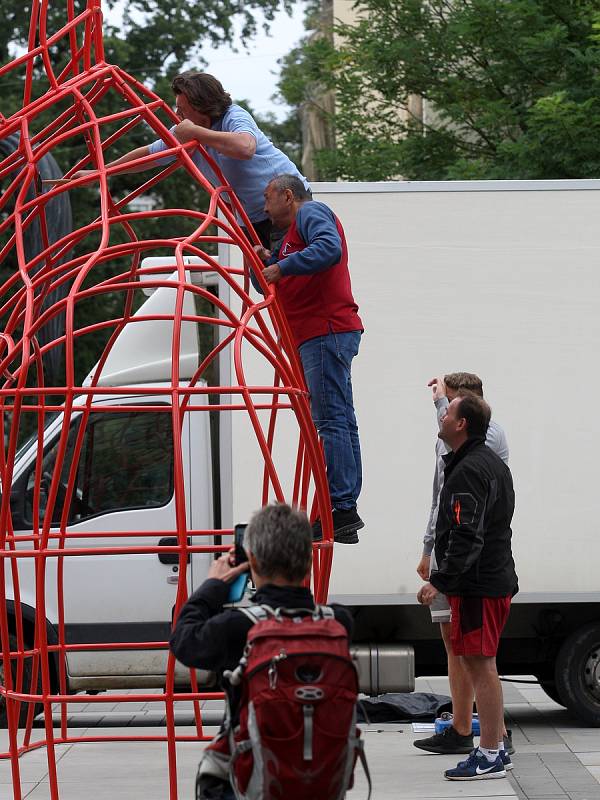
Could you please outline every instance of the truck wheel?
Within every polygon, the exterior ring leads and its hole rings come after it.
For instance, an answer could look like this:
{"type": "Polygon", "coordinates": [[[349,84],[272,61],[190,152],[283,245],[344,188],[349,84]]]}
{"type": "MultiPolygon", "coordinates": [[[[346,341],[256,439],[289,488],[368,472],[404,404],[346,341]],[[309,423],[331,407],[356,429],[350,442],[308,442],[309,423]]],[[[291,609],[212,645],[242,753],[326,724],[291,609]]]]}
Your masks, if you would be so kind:
{"type": "Polygon", "coordinates": [[[556,688],[565,706],[590,726],[600,727],[600,624],[594,623],[583,627],[574,633],[564,642],[556,660],[555,675],[556,688]]]}
{"type": "Polygon", "coordinates": [[[559,694],[554,680],[539,679],[539,683],[541,687],[550,699],[564,707],[566,705],[559,694]]]}
{"type": "MultiPolygon", "coordinates": [[[[23,681],[22,686],[24,692],[29,692],[31,687],[31,668],[32,670],[31,658],[24,659],[23,672],[23,681]]],[[[6,729],[8,725],[6,702],[4,697],[0,695],[0,729],[6,729]]],[[[19,726],[24,727],[26,723],[29,704],[25,703],[21,703],[19,717],[19,726]]],[[[18,649],[17,640],[16,636],[11,634],[9,639],[11,652],[18,649]]],[[[0,684],[4,686],[4,668],[1,650],[0,651],[0,684]]],[[[16,678],[17,667],[14,661],[12,665],[13,675],[13,686],[16,678]]],[[[39,712],[41,705],[36,705],[35,714],[39,712]]],[[[27,643],[24,648],[28,648],[27,643]]]]}

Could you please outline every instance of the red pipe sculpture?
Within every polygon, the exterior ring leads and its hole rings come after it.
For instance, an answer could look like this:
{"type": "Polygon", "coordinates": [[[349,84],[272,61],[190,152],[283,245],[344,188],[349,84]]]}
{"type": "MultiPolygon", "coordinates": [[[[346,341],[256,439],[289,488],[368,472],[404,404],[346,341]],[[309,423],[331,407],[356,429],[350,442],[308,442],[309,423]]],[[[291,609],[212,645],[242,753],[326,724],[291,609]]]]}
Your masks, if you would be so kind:
{"type": "MultiPolygon", "coordinates": [[[[18,265],[0,288],[0,376],[0,412],[5,432],[0,449],[0,626],[2,652],[0,693],[9,733],[9,750],[0,756],[11,760],[14,800],[22,798],[19,756],[38,747],[47,750],[51,799],[61,796],[55,760],[58,745],[95,741],[166,741],[170,799],[177,798],[176,742],[208,739],[203,731],[200,702],[222,696],[199,689],[195,674],[190,675],[191,691],[175,691],[175,659],[166,656],[165,689],[159,694],[74,694],[66,664],[77,654],[100,655],[133,650],[165,651],[167,641],[77,641],[67,596],[70,565],[78,559],[108,559],[118,582],[128,556],[177,555],[175,614],[187,597],[190,558],[228,549],[232,528],[194,529],[189,511],[190,490],[182,438],[187,416],[194,414],[246,414],[260,451],[263,474],[253,507],[272,500],[287,501],[322,518],[323,542],[314,545],[312,584],[318,601],[326,601],[333,551],[333,537],[328,489],[322,452],[310,414],[301,365],[275,291],[262,280],[261,265],[240,226],[254,231],[240,204],[215,163],[199,144],[180,144],[157,115],[178,121],[169,105],[121,69],[104,61],[101,0],[88,0],[84,12],[76,14],[73,0],[67,0],[65,25],[55,32],[47,31],[48,0],[33,0],[28,51],[0,69],[0,75],[23,76],[23,107],[10,117],[0,117],[0,138],[18,134],[19,146],[0,163],[0,179],[8,184],[0,199],[2,245],[0,263],[10,255],[18,265]],[[97,418],[134,418],[150,415],[171,449],[172,525],[129,530],[109,515],[96,514],[97,526],[79,525],[85,505],[78,482],[86,470],[90,438],[97,418]],[[156,702],[165,707],[166,735],[78,736],[67,725],[69,705],[156,702]],[[173,160],[120,200],[112,195],[108,180],[122,168],[105,166],[105,150],[138,126],[147,125],[169,145],[173,160]],[[150,388],[126,372],[124,379],[114,368],[130,333],[138,326],[160,325],[170,336],[164,381],[150,388]],[[129,206],[177,169],[183,169],[206,190],[210,201],[206,213],[182,208],[135,210],[129,206]],[[55,240],[48,233],[47,208],[54,198],[86,185],[98,188],[99,214],[84,226],[55,240]],[[42,189],[37,164],[59,145],[79,144],[83,138],[88,151],[64,177],[88,167],[94,173],[42,189]],[[100,331],[108,340],[87,380],[76,380],[74,353],[85,337],[100,331]],[[33,468],[23,492],[30,517],[14,506],[20,475],[18,447],[26,432],[34,433],[27,448],[33,468]],[[292,420],[298,444],[291,464],[279,464],[275,439],[284,416],[292,420]],[[190,325],[212,343],[189,371],[182,342],[184,327],[190,325]],[[172,217],[172,239],[142,239],[135,233],[138,221],[172,217]],[[58,347],[64,353],[64,385],[44,385],[44,359],[58,347]],[[193,737],[175,733],[175,703],[192,700],[196,724],[193,737]],[[168,290],[171,308],[148,312],[138,301],[142,292],[168,290]],[[207,382],[210,368],[228,355],[235,379],[228,385],[207,382]],[[218,178],[214,187],[195,166],[189,150],[197,145],[218,178]],[[31,225],[40,225],[43,249],[27,258],[23,239],[31,225]],[[62,334],[40,344],[39,329],[60,317],[62,334]],[[217,246],[226,244],[244,266],[234,267],[213,256],[217,246]],[[265,296],[257,300],[250,295],[249,264],[256,269],[265,296]],[[112,93],[121,97],[121,111],[102,114],[102,100],[112,93]],[[53,64],[53,47],[59,43],[71,54],[60,72],[53,64]],[[257,362],[274,376],[270,383],[251,382],[257,362]],[[169,253],[166,265],[143,266],[143,256],[169,253]],[[95,321],[82,323],[78,309],[94,305],[95,321]],[[178,222],[192,220],[195,228],[190,235],[177,235],[178,222]],[[209,273],[224,290],[217,295],[206,286],[209,273]],[[42,710],[44,724],[41,732],[33,718],[42,710]],[[52,473],[44,472],[51,446],[52,473]],[[53,714],[60,710],[60,727],[53,727],[53,714]],[[49,445],[49,427],[56,432],[55,444],[49,445]],[[281,473],[293,475],[288,487],[281,473]],[[215,316],[201,310],[210,304],[215,316]]],[[[110,458],[123,458],[124,442],[116,442],[110,458]]],[[[149,166],[166,154],[138,159],[149,166]]]]}

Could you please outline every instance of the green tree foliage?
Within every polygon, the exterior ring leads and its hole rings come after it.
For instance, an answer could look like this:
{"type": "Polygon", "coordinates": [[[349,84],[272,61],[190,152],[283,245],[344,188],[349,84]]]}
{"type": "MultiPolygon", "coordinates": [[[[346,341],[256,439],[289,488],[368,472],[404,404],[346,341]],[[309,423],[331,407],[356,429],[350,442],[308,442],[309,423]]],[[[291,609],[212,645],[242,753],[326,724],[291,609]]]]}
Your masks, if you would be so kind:
{"type": "Polygon", "coordinates": [[[336,50],[322,42],[303,51],[302,58],[336,93],[336,150],[320,154],[324,166],[335,176],[361,180],[383,180],[401,176],[411,179],[544,179],[596,177],[600,175],[600,15],[597,0],[358,0],[359,23],[354,26],[337,26],[345,44],[336,50]],[[420,120],[408,98],[423,97],[426,115],[420,120]]]}
{"type": "MultiPolygon", "coordinates": [[[[331,93],[333,77],[330,71],[338,56],[333,48],[332,14],[333,10],[332,0],[309,0],[306,5],[304,22],[305,34],[296,46],[279,61],[281,68],[278,84],[279,98],[293,109],[285,122],[300,134],[303,126],[302,117],[314,116],[334,125],[334,119],[329,120],[329,110],[331,106],[331,93]]],[[[312,165],[314,173],[308,176],[314,180],[335,180],[337,175],[328,153],[317,157],[316,162],[312,165]]],[[[302,157],[302,146],[299,155],[302,157]]]]}

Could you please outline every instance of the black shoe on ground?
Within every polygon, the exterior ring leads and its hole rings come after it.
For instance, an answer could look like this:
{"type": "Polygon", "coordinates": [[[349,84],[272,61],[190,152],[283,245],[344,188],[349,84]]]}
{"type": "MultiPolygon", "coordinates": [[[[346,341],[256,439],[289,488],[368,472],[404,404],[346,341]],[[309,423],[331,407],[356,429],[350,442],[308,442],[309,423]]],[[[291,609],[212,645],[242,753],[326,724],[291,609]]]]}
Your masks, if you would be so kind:
{"type": "Polygon", "coordinates": [[[474,749],[473,738],[472,734],[466,736],[460,735],[452,726],[448,726],[441,733],[437,733],[425,739],[413,741],[414,746],[428,752],[438,754],[465,754],[469,753],[474,749]]]}
{"type": "MultiPolygon", "coordinates": [[[[334,538],[336,542],[351,544],[359,542],[357,531],[364,527],[364,523],[358,514],[356,508],[344,510],[333,509],[332,516],[334,534],[334,538]]],[[[321,541],[323,537],[320,518],[312,525],[313,541],[321,541]]]]}
{"type": "Polygon", "coordinates": [[[504,746],[504,750],[510,755],[515,754],[515,749],[512,742],[512,730],[507,729],[507,734],[503,738],[504,746]]]}

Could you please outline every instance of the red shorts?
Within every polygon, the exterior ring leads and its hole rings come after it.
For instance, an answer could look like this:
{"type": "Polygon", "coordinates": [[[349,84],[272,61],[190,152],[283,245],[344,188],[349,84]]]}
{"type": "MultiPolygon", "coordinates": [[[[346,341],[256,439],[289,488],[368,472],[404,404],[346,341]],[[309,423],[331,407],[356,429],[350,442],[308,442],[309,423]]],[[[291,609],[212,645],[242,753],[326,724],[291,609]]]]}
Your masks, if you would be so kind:
{"type": "Polygon", "coordinates": [[[453,653],[460,656],[478,655],[492,657],[496,655],[501,634],[505,626],[510,610],[511,596],[493,598],[448,596],[451,610],[451,642],[453,653]]]}

